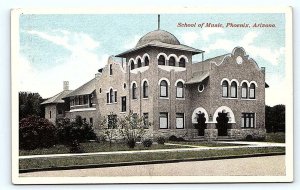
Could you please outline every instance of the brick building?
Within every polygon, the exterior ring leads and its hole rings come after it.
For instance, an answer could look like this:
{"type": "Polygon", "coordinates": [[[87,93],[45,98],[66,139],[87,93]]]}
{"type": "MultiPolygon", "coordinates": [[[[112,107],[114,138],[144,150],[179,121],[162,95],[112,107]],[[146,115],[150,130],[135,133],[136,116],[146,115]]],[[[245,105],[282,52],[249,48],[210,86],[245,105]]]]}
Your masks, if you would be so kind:
{"type": "MultiPolygon", "coordinates": [[[[236,47],[229,53],[195,63],[193,61],[193,55],[205,53],[204,51],[181,44],[174,35],[166,31],[159,29],[148,33],[142,37],[134,48],[109,58],[105,67],[100,69],[93,79],[77,89],[64,95],[61,99],[65,109],[64,116],[73,119],[76,115],[80,115],[88,122],[92,123],[97,133],[101,133],[98,123],[101,116],[107,116],[113,114],[107,119],[113,119],[117,117],[122,117],[131,111],[144,118],[146,135],[152,138],[159,136],[169,137],[173,135],[187,139],[226,139],[261,138],[265,136],[265,86],[265,68],[259,68],[256,62],[248,56],[242,47],[236,47]],[[151,122],[151,126],[147,126],[147,122],[151,122]]],[[[56,108],[47,99],[46,118],[48,118],[49,111],[56,108]]]]}

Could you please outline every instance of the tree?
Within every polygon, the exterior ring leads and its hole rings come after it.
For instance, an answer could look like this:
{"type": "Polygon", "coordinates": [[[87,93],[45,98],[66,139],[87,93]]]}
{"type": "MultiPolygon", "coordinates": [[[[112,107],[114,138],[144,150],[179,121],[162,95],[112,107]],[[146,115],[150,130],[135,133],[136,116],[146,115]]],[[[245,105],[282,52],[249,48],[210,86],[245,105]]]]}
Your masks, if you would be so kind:
{"type": "MultiPolygon", "coordinates": [[[[109,146],[111,147],[112,143],[116,138],[117,133],[116,130],[118,123],[117,119],[110,119],[112,120],[108,122],[110,122],[110,126],[112,126],[112,128],[109,128],[108,124],[107,119],[104,115],[101,119],[100,117],[100,121],[99,125],[102,130],[103,128],[103,134],[105,137],[109,142],[109,146]]],[[[112,113],[108,116],[111,118],[113,118],[113,113],[112,113]]]]}
{"type": "Polygon", "coordinates": [[[205,114],[200,112],[200,110],[198,114],[197,112],[197,124],[194,125],[194,126],[198,131],[198,136],[204,136],[204,131],[206,127],[206,123],[205,123],[206,121],[205,114]]]}
{"type": "Polygon", "coordinates": [[[41,104],[44,100],[38,93],[24,92],[19,92],[19,120],[20,120],[27,117],[31,115],[39,116],[40,117],[44,117],[45,111],[44,113],[44,108],[41,104]]]}
{"type": "Polygon", "coordinates": [[[267,132],[275,132],[273,133],[280,132],[285,132],[285,105],[280,104],[272,107],[268,106],[266,106],[265,111],[265,118],[266,122],[265,124],[267,132]]]}

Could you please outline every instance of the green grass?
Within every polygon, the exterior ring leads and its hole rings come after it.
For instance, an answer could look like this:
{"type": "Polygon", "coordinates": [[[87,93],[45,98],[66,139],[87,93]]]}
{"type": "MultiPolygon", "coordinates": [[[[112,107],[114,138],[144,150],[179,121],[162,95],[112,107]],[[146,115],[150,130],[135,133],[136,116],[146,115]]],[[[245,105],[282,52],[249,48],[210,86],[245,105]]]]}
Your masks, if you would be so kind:
{"type": "Polygon", "coordinates": [[[252,148],[246,147],[244,148],[231,149],[223,150],[211,150],[195,151],[173,152],[167,152],[145,153],[133,154],[111,155],[104,155],[86,156],[82,156],[51,158],[19,159],[19,168],[22,169],[45,168],[57,167],[66,166],[73,166],[94,164],[115,163],[123,162],[142,161],[160,160],[183,159],[208,158],[212,157],[221,156],[237,155],[252,154],[262,153],[281,152],[285,152],[285,147],[274,147],[256,148],[252,148]]]}
{"type": "MultiPolygon", "coordinates": [[[[110,147],[108,142],[99,142],[101,143],[93,142],[89,142],[85,143],[80,143],[80,144],[84,151],[89,153],[94,152],[101,152],[120,151],[124,151],[141,150],[145,150],[164,149],[185,148],[187,147],[169,145],[153,144],[151,147],[147,148],[145,147],[141,144],[137,144],[135,148],[130,148],[124,143],[112,143],[111,147],[110,147]]],[[[55,154],[62,154],[69,153],[69,148],[64,145],[57,145],[50,148],[37,149],[33,150],[20,150],[19,153],[20,156],[30,155],[34,155],[55,154]]]]}
{"type": "Polygon", "coordinates": [[[278,132],[276,133],[268,133],[267,132],[265,141],[268,142],[274,142],[281,143],[285,143],[285,133],[283,132],[278,132]]]}
{"type": "Polygon", "coordinates": [[[205,141],[201,142],[193,141],[169,141],[166,143],[178,144],[189,145],[196,146],[213,147],[218,147],[235,146],[244,146],[244,144],[228,143],[220,143],[215,141],[211,142],[207,142],[205,141]]]}

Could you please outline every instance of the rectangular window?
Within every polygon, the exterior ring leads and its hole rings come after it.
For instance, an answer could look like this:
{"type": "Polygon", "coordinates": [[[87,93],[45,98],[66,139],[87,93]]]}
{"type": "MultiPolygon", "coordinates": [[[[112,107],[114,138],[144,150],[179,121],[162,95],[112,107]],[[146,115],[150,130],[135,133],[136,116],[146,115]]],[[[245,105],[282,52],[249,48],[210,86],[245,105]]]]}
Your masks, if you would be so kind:
{"type": "Polygon", "coordinates": [[[228,87],[224,86],[222,88],[222,96],[224,97],[228,97],[228,87]]]}
{"type": "Polygon", "coordinates": [[[184,127],[184,113],[176,113],[176,128],[179,129],[183,129],[184,127]]]}
{"type": "Polygon", "coordinates": [[[107,97],[107,103],[109,103],[109,93],[106,93],[107,97]]]}
{"type": "Polygon", "coordinates": [[[183,98],[183,88],[177,87],[176,89],[177,93],[176,91],[176,97],[179,98],[183,98]]]}
{"type": "Polygon", "coordinates": [[[237,91],[235,86],[231,86],[231,96],[232,98],[236,98],[237,96],[237,91]]]}
{"type": "Polygon", "coordinates": [[[250,87],[249,94],[249,98],[254,99],[255,99],[255,89],[251,89],[250,87]]]}
{"type": "Polygon", "coordinates": [[[149,128],[149,113],[143,113],[143,120],[144,128],[149,128]]]}
{"type": "Polygon", "coordinates": [[[117,127],[117,115],[108,115],[108,127],[109,129],[113,129],[117,127]]]}
{"type": "Polygon", "coordinates": [[[94,126],[93,125],[93,118],[90,118],[90,125],[94,126]]]}
{"type": "Polygon", "coordinates": [[[49,115],[51,119],[52,115],[51,111],[50,110],[49,115]]]}
{"type": "Polygon", "coordinates": [[[121,112],[126,112],[126,96],[122,96],[124,97],[121,97],[121,112]]]}
{"type": "Polygon", "coordinates": [[[255,126],[255,113],[242,113],[241,122],[241,127],[244,128],[254,128],[255,126]]]}
{"type": "Polygon", "coordinates": [[[160,129],[167,129],[168,127],[168,113],[166,112],[160,112],[159,119],[160,124],[159,122],[160,129]]]}
{"type": "Polygon", "coordinates": [[[247,98],[247,88],[242,88],[242,98],[247,98]]]}
{"type": "Polygon", "coordinates": [[[115,98],[114,102],[117,103],[117,91],[114,91],[114,100],[115,98]]]}
{"type": "Polygon", "coordinates": [[[112,69],[112,65],[111,63],[109,68],[110,70],[110,75],[114,74],[113,73],[112,69]]]}

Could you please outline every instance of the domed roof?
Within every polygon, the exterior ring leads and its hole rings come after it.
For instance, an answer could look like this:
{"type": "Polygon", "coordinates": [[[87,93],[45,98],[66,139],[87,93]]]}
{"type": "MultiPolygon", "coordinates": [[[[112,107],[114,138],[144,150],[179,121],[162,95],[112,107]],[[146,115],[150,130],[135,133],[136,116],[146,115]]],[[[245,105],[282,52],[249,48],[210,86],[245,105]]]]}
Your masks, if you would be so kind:
{"type": "Polygon", "coordinates": [[[143,36],[138,42],[136,46],[137,47],[147,44],[154,41],[158,41],[164,43],[176,45],[180,45],[180,43],[176,37],[172,34],[166,31],[162,30],[156,30],[151,32],[150,32],[143,36]]]}

